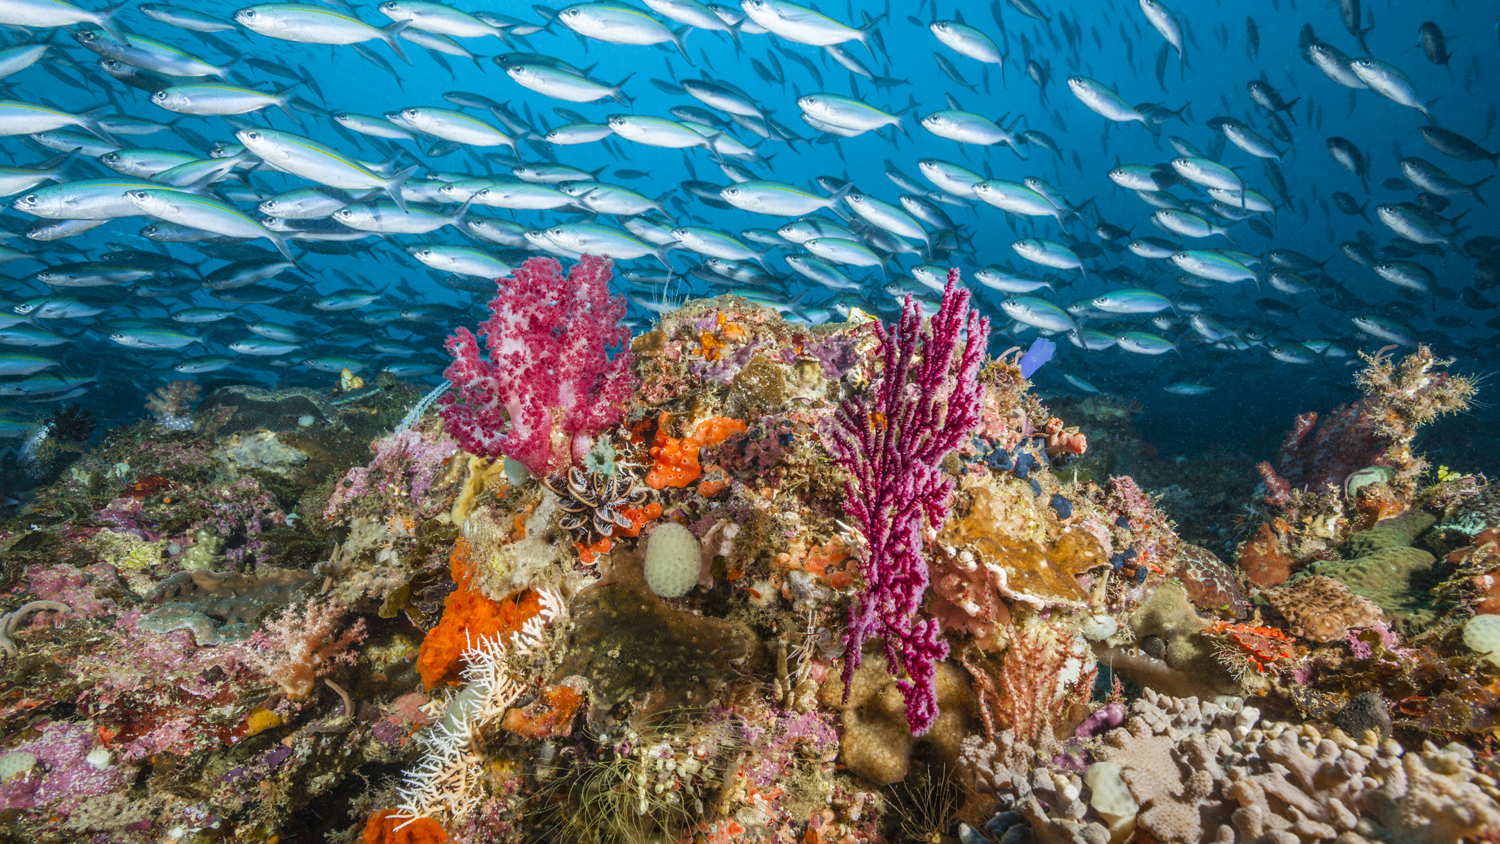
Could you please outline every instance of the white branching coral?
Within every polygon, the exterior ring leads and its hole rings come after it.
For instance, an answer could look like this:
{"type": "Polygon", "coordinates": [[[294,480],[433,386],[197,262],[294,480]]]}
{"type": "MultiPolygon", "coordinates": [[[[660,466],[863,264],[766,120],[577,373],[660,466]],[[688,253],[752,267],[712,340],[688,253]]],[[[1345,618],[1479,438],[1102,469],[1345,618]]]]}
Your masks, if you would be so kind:
{"type": "Polygon", "coordinates": [[[534,653],[545,647],[545,631],[556,619],[566,616],[566,605],[560,593],[551,587],[536,587],[541,609],[510,636],[494,635],[479,638],[463,652],[465,687],[449,699],[446,717],[416,736],[423,753],[417,765],[405,773],[398,794],[397,816],[406,824],[420,816],[441,819],[463,818],[479,803],[478,784],[484,760],[477,746],[480,728],[502,717],[529,686],[530,677],[518,677],[514,668],[516,656],[534,653]]]}

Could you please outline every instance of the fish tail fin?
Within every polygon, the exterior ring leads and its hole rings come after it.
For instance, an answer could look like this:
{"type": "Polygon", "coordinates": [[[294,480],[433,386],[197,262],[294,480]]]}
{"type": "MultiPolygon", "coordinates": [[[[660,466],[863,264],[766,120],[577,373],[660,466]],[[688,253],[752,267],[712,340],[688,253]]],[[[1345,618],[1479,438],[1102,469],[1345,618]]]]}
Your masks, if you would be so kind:
{"type": "Polygon", "coordinates": [[[474,199],[474,195],[472,193],[468,198],[464,200],[454,212],[451,218],[453,224],[462,230],[462,224],[474,199]]]}
{"type": "Polygon", "coordinates": [[[897,119],[895,125],[909,141],[913,140],[912,136],[904,124],[904,118],[918,109],[919,104],[913,94],[909,99],[909,105],[896,115],[897,119]]]}
{"type": "Polygon", "coordinates": [[[95,13],[97,25],[108,34],[120,41],[126,41],[126,34],[113,23],[113,19],[116,14],[129,4],[130,0],[121,1],[95,13]]]}
{"type": "Polygon", "coordinates": [[[673,43],[686,60],[691,67],[697,67],[689,53],[685,44],[685,38],[692,27],[685,26],[675,32],[668,30],[671,35],[671,39],[673,43]]]}
{"type": "Polygon", "coordinates": [[[870,40],[873,29],[878,23],[886,17],[886,13],[883,12],[873,18],[868,18],[868,13],[864,13],[867,19],[865,23],[859,28],[860,32],[858,38],[866,47],[874,61],[879,61],[879,57],[876,55],[874,47],[870,40]]]}
{"type": "Polygon", "coordinates": [[[623,86],[636,74],[633,72],[629,74],[617,84],[612,87],[612,96],[615,100],[628,107],[632,104],[632,99],[623,93],[623,86]]]}
{"type": "Polygon", "coordinates": [[[296,258],[290,253],[288,240],[283,234],[267,230],[266,237],[271,240],[277,249],[287,260],[295,265],[297,262],[296,258]]]}
{"type": "Polygon", "coordinates": [[[97,116],[113,108],[111,104],[104,104],[77,115],[81,126],[91,133],[111,144],[119,145],[117,141],[107,132],[103,128],[99,121],[97,116]]]}
{"type": "Polygon", "coordinates": [[[403,213],[407,213],[406,202],[401,192],[402,185],[419,169],[421,165],[414,165],[396,173],[387,179],[381,187],[388,197],[400,208],[403,213]]]}
{"type": "Polygon", "coordinates": [[[295,90],[304,85],[304,82],[297,82],[289,85],[276,93],[276,104],[295,124],[304,129],[306,128],[302,120],[295,114],[291,108],[291,103],[290,94],[295,90]]]}
{"type": "Polygon", "coordinates": [[[65,180],[61,176],[80,151],[82,147],[77,147],[52,158],[41,164],[38,169],[46,170],[48,179],[61,183],[65,180]]]}
{"type": "Polygon", "coordinates": [[[1495,177],[1493,175],[1479,180],[1467,186],[1470,191],[1472,196],[1483,205],[1489,207],[1487,203],[1477,190],[1481,186],[1495,177]]]}
{"type": "Polygon", "coordinates": [[[410,20],[396,21],[380,30],[383,39],[398,56],[409,65],[413,64],[400,45],[398,39],[399,34],[411,24],[410,20]]]}
{"type": "Polygon", "coordinates": [[[843,199],[855,186],[854,181],[846,181],[844,184],[832,192],[828,198],[830,207],[843,199]]]}

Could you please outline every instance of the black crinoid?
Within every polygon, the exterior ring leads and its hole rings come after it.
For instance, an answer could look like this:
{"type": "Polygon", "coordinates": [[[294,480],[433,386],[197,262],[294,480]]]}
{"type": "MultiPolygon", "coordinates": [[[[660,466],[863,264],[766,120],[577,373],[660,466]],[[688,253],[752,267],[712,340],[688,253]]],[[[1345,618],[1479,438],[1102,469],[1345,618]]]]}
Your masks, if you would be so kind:
{"type": "Polygon", "coordinates": [[[630,528],[634,525],[624,513],[625,509],[645,506],[649,500],[650,490],[637,486],[637,479],[624,471],[609,475],[574,467],[565,478],[560,475],[542,479],[541,483],[553,492],[563,513],[559,525],[584,545],[592,545],[611,535],[615,527],[630,528]]]}

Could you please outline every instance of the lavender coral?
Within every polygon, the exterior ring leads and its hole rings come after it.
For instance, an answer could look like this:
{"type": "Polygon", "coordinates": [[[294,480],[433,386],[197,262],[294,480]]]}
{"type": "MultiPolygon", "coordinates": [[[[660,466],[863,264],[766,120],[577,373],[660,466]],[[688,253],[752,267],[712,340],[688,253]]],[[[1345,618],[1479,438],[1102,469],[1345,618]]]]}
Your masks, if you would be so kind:
{"type": "Polygon", "coordinates": [[[440,399],[447,430],[468,452],[488,457],[509,456],[538,477],[563,472],[590,449],[594,436],[619,422],[634,385],[629,351],[622,351],[611,360],[607,349],[624,345],[631,333],[620,321],[626,311],[623,297],[610,297],[607,289],[613,263],[607,258],[585,255],[564,278],[557,260],[530,258],[507,279],[499,279],[497,294],[489,304],[490,318],[478,326],[477,334],[461,326],[445,345],[454,360],[444,373],[455,389],[440,399]],[[487,360],[480,354],[480,338],[484,339],[487,360]]]}
{"type": "Polygon", "coordinates": [[[844,400],[832,421],[832,448],[836,462],[853,476],[845,482],[845,512],[860,527],[869,545],[860,566],[866,590],[850,608],[843,677],[846,691],[860,662],[862,642],[875,635],[884,639],[888,667],[893,674],[906,674],[897,683],[906,702],[906,716],[914,736],[927,732],[938,714],[933,689],[935,664],[949,655],[938,621],[918,614],[929,581],[923,557],[923,515],[934,530],[944,521],[953,484],[940,465],[978,426],[982,389],[977,377],[986,349],[989,321],[968,307],[970,295],[958,286],[958,270],[950,270],[941,306],[924,332],[916,303],[908,295],[894,333],[878,323],[875,328],[883,361],[883,379],[870,395],[844,400]],[[952,359],[962,330],[964,343],[955,373],[952,359]]]}

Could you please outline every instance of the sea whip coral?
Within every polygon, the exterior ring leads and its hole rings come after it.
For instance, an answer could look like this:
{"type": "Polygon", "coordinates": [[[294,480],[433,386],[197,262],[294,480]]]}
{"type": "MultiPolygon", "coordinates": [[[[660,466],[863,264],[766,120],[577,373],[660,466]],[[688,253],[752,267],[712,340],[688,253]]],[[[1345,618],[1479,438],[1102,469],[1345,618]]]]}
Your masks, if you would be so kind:
{"type": "Polygon", "coordinates": [[[923,557],[922,515],[935,530],[945,519],[953,483],[940,467],[943,460],[966,439],[979,422],[982,389],[977,376],[985,355],[989,321],[968,307],[970,294],[958,287],[958,270],[950,270],[940,309],[924,332],[917,304],[908,295],[894,333],[877,323],[875,328],[883,361],[883,379],[872,395],[844,400],[832,420],[832,448],[836,462],[853,476],[846,483],[845,513],[860,527],[869,545],[860,567],[866,590],[850,608],[843,678],[846,697],[866,639],[879,634],[884,640],[888,667],[894,675],[902,668],[906,677],[897,681],[906,703],[908,723],[914,735],[926,733],[938,714],[932,686],[936,663],[947,658],[948,648],[937,620],[917,617],[929,581],[923,557]],[[952,374],[953,355],[961,330],[967,333],[956,374],[952,374]]]}
{"type": "Polygon", "coordinates": [[[489,304],[490,318],[478,326],[478,335],[461,326],[444,344],[454,360],[443,374],[456,388],[441,399],[446,429],[468,452],[487,457],[510,456],[538,477],[564,471],[591,448],[594,436],[621,421],[624,403],[634,387],[629,350],[609,357],[608,348],[622,346],[629,340],[630,330],[619,323],[625,312],[624,297],[609,297],[608,284],[613,264],[608,258],[586,255],[563,278],[558,261],[546,258],[530,258],[507,279],[497,280],[498,292],[489,304]],[[480,356],[479,337],[484,338],[488,361],[480,356]]]}

